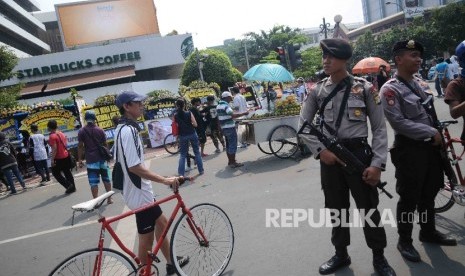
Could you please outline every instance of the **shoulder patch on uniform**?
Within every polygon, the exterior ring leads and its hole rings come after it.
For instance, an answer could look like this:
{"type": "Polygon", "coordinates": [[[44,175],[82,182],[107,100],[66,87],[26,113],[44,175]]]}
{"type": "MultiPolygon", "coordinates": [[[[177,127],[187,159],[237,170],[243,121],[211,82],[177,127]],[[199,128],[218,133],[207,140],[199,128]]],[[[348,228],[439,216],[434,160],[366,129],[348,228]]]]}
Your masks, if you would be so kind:
{"type": "MultiPolygon", "coordinates": [[[[392,90],[384,90],[383,95],[383,96],[386,100],[387,104],[390,106],[394,106],[395,104],[395,92],[392,90]]],[[[384,86],[383,87],[384,89],[384,86]]]]}
{"type": "Polygon", "coordinates": [[[375,103],[375,104],[379,105],[381,102],[378,89],[373,85],[370,85],[369,91],[373,97],[373,99],[375,103]]]}

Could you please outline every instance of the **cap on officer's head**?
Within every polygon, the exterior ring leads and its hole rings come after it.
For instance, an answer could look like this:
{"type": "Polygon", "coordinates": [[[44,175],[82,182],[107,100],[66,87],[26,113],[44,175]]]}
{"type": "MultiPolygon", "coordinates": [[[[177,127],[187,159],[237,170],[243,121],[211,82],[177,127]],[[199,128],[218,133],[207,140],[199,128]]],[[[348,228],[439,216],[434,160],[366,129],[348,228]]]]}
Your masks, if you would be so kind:
{"type": "Polygon", "coordinates": [[[339,59],[346,60],[350,59],[352,56],[352,48],[348,41],[347,41],[343,39],[335,38],[331,38],[333,39],[325,39],[320,41],[320,47],[321,47],[324,54],[328,54],[335,57],[339,59]]]}
{"type": "Polygon", "coordinates": [[[123,91],[123,92],[119,94],[116,98],[115,105],[119,108],[120,108],[125,104],[134,101],[138,102],[143,101],[148,97],[132,91],[123,91]]]}
{"type": "Polygon", "coordinates": [[[423,45],[420,43],[413,40],[407,40],[403,41],[400,41],[394,44],[392,51],[394,53],[396,53],[402,50],[408,50],[412,51],[416,50],[419,51],[423,56],[424,49],[423,45]]]}

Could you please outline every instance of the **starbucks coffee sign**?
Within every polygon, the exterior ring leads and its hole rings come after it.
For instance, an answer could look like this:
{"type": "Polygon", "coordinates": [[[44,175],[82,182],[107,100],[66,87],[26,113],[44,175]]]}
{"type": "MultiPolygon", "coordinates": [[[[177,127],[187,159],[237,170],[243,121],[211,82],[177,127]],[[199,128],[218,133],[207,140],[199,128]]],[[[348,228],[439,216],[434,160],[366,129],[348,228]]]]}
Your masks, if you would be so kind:
{"type": "Polygon", "coordinates": [[[70,71],[77,71],[91,68],[94,66],[106,66],[118,64],[129,61],[136,61],[142,59],[139,51],[118,54],[99,57],[94,60],[90,59],[85,59],[73,61],[65,63],[55,64],[32,68],[25,69],[17,71],[17,78],[20,79],[46,76],[54,74],[64,73],[70,71]]]}

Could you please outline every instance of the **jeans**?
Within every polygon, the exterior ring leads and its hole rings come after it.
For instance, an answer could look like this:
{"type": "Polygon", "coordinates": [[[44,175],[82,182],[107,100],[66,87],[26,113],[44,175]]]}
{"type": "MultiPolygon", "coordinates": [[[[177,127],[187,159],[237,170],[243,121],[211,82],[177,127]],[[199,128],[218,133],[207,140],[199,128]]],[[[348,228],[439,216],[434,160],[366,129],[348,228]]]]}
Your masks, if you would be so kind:
{"type": "Polygon", "coordinates": [[[50,176],[47,163],[47,159],[42,160],[34,161],[37,173],[41,176],[42,180],[43,181],[47,180],[48,181],[50,180],[50,176]]]}
{"type": "Polygon", "coordinates": [[[6,178],[9,186],[12,193],[16,193],[16,191],[13,178],[13,174],[15,175],[17,179],[20,183],[23,188],[27,187],[26,186],[21,174],[19,170],[17,165],[14,165],[3,169],[2,171],[6,178]]]}
{"type": "Polygon", "coordinates": [[[226,128],[222,129],[224,135],[226,139],[226,152],[229,154],[236,154],[237,150],[237,146],[238,140],[237,133],[235,127],[230,127],[232,128],[226,128]]]}
{"type": "Polygon", "coordinates": [[[203,173],[204,172],[203,163],[200,153],[199,146],[199,140],[196,133],[191,134],[183,136],[179,135],[180,151],[180,157],[178,167],[178,175],[180,176],[184,176],[185,172],[185,166],[189,148],[189,142],[191,143],[194,153],[197,166],[199,173],[203,173]]]}

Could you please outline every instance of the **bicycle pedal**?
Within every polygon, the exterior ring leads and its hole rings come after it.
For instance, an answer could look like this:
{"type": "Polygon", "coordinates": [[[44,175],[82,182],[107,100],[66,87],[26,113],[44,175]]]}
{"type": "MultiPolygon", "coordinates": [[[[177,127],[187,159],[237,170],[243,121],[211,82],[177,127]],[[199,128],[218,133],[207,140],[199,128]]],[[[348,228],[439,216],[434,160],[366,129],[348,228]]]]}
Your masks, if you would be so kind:
{"type": "Polygon", "coordinates": [[[149,255],[154,262],[159,263],[160,263],[160,259],[154,254],[153,253],[149,253],[149,255]]]}

